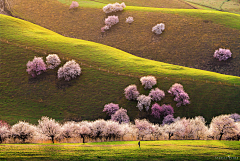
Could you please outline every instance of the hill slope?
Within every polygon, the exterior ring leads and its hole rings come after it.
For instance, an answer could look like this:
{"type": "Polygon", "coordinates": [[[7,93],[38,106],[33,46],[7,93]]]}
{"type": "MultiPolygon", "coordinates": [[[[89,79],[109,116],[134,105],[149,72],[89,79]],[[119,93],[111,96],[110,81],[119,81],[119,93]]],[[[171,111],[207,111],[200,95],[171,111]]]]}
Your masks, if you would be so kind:
{"type": "MultiPolygon", "coordinates": [[[[76,38],[97,42],[103,44],[117,48],[140,57],[178,65],[201,69],[231,75],[240,76],[240,38],[240,15],[216,11],[210,11],[187,9],[169,9],[131,6],[127,6],[124,11],[110,14],[105,14],[100,8],[106,4],[91,5],[92,9],[85,6],[89,1],[80,2],[80,7],[74,10],[68,10],[69,5],[62,4],[56,0],[50,1],[40,0],[36,2],[15,0],[14,11],[15,15],[66,36],[76,38]],[[220,48],[227,48],[231,50],[233,54],[233,58],[225,62],[220,62],[213,58],[214,51],[220,48]],[[104,26],[104,18],[110,15],[119,15],[120,22],[104,33],[101,33],[100,28],[104,26]],[[152,28],[158,23],[164,23],[166,28],[162,35],[157,36],[151,32],[152,28]],[[130,25],[124,22],[127,16],[134,16],[134,23],[130,25]]],[[[95,3],[90,0],[90,4],[95,3]]]]}
{"type": "Polygon", "coordinates": [[[209,122],[213,116],[225,113],[232,113],[236,112],[240,113],[238,106],[239,105],[240,85],[239,77],[223,75],[215,73],[158,62],[137,57],[117,49],[103,45],[87,41],[69,38],[65,37],[46,29],[28,22],[7,16],[0,15],[0,20],[1,28],[0,32],[1,38],[1,91],[0,100],[1,105],[0,118],[12,124],[19,120],[26,120],[35,124],[43,114],[58,120],[68,119],[93,120],[99,118],[106,118],[106,114],[102,113],[104,105],[111,102],[116,103],[128,110],[128,114],[132,120],[138,117],[148,117],[151,119],[146,112],[139,112],[134,101],[127,101],[123,94],[124,88],[130,84],[137,84],[139,92],[148,95],[149,90],[144,90],[140,84],[139,77],[146,75],[153,75],[157,77],[158,83],[156,87],[158,87],[166,92],[175,82],[183,84],[184,88],[191,98],[191,105],[184,107],[176,108],[172,97],[166,93],[166,98],[159,103],[173,104],[175,112],[175,116],[185,117],[193,117],[197,115],[203,115],[209,122]],[[56,76],[57,69],[49,71],[33,80],[26,72],[26,64],[28,60],[32,60],[34,56],[47,56],[43,53],[57,53],[62,60],[62,64],[71,59],[76,59],[81,65],[83,72],[79,78],[68,82],[58,80],[56,76]]]}

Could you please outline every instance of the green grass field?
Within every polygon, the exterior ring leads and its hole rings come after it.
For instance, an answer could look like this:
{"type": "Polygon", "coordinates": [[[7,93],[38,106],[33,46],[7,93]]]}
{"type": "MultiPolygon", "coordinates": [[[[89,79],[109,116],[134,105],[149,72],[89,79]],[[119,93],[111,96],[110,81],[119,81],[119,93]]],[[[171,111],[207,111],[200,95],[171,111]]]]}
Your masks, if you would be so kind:
{"type": "Polygon", "coordinates": [[[106,142],[96,143],[74,144],[72,143],[64,144],[8,144],[0,145],[0,159],[3,160],[69,160],[139,160],[176,160],[183,161],[181,160],[194,161],[219,160],[239,160],[240,156],[240,143],[236,141],[185,141],[180,140],[176,141],[141,141],[141,148],[139,148],[136,141],[106,142]]]}

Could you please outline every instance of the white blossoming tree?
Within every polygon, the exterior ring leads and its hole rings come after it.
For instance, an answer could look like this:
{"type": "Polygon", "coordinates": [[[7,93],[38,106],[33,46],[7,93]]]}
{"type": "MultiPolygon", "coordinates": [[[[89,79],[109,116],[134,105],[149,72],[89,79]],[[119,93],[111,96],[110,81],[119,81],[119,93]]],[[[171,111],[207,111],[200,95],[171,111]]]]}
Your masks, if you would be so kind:
{"type": "Polygon", "coordinates": [[[151,97],[149,96],[141,95],[138,97],[137,98],[138,103],[137,106],[140,111],[142,111],[143,107],[145,107],[146,111],[148,111],[151,103],[151,97]]]}
{"type": "Polygon", "coordinates": [[[40,119],[42,120],[38,120],[39,125],[38,126],[39,132],[43,135],[44,135],[49,138],[51,138],[52,143],[54,143],[54,140],[58,137],[60,136],[61,132],[61,125],[53,119],[45,116],[44,116],[40,119]]]}

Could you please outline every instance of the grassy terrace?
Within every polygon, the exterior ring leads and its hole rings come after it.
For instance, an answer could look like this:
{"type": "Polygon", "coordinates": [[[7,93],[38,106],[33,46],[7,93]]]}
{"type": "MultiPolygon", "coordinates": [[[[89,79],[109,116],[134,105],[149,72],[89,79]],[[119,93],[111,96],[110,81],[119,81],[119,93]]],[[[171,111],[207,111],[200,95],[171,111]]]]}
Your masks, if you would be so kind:
{"type": "MultiPolygon", "coordinates": [[[[145,112],[139,112],[136,107],[136,102],[128,101],[124,98],[123,92],[124,88],[130,84],[137,84],[139,92],[147,95],[149,91],[143,89],[138,78],[145,75],[155,75],[158,79],[157,87],[166,91],[176,82],[183,84],[184,88],[191,98],[191,104],[187,107],[174,108],[175,112],[175,116],[186,117],[193,117],[199,115],[204,116],[209,123],[212,117],[224,113],[240,113],[238,106],[239,102],[240,86],[240,78],[235,76],[226,75],[174,65],[140,58],[117,49],[96,43],[82,40],[65,37],[46,29],[28,22],[7,16],[0,15],[1,55],[1,91],[0,100],[2,109],[0,113],[1,119],[5,120],[11,124],[15,124],[19,120],[25,120],[34,123],[44,115],[51,117],[58,120],[69,119],[74,119],[93,120],[107,117],[102,111],[104,105],[111,102],[116,103],[128,110],[128,114],[131,120],[137,117],[144,117],[149,115],[145,112]],[[57,69],[49,71],[33,80],[26,72],[26,64],[28,60],[32,60],[34,56],[40,56],[45,57],[45,53],[57,53],[62,60],[62,65],[68,60],[75,59],[79,62],[82,68],[82,75],[77,79],[67,82],[57,80],[56,74],[57,69]]],[[[175,107],[175,103],[170,95],[166,94],[166,98],[161,103],[171,104],[175,107]]]]}
{"type": "Polygon", "coordinates": [[[86,160],[179,160],[179,161],[183,160],[196,161],[217,160],[221,157],[221,160],[226,160],[230,159],[234,160],[238,160],[240,156],[239,154],[240,152],[239,148],[240,146],[239,142],[235,141],[188,141],[184,140],[184,141],[178,140],[180,141],[141,141],[141,148],[139,148],[136,141],[106,142],[96,143],[74,144],[75,143],[67,144],[23,144],[25,145],[17,144],[10,144],[0,145],[0,159],[7,160],[15,160],[16,158],[19,160],[86,160]]]}

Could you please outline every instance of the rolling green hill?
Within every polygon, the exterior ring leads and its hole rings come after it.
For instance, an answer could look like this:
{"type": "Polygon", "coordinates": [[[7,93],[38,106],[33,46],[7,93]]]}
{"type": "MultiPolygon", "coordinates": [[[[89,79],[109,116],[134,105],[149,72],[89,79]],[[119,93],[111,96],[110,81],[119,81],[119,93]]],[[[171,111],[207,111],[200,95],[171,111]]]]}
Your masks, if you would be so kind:
{"type": "MultiPolygon", "coordinates": [[[[240,76],[240,38],[240,15],[231,13],[216,11],[210,11],[194,9],[153,8],[151,7],[128,6],[128,1],[126,1],[127,6],[123,12],[119,12],[106,14],[100,9],[110,1],[103,1],[99,4],[94,1],[79,1],[80,7],[73,10],[69,10],[69,5],[63,4],[55,0],[48,1],[44,0],[32,1],[34,0],[13,0],[15,4],[13,7],[14,15],[44,27],[65,36],[96,42],[116,48],[137,56],[162,62],[194,68],[231,75],[240,76]],[[214,51],[220,48],[227,48],[231,50],[233,58],[225,62],[220,62],[213,58],[214,51]],[[111,27],[111,29],[102,34],[100,28],[104,26],[104,18],[110,15],[115,15],[119,16],[119,23],[111,27]],[[158,23],[164,23],[166,27],[165,31],[160,35],[156,35],[151,32],[152,28],[158,23]],[[128,16],[134,16],[134,22],[130,25],[124,22],[128,16]]],[[[174,4],[175,2],[170,3],[174,4]]]]}
{"type": "Polygon", "coordinates": [[[125,87],[131,84],[137,84],[139,92],[147,95],[149,91],[144,90],[140,84],[139,77],[147,75],[153,75],[157,77],[158,82],[157,86],[166,92],[175,82],[183,84],[185,91],[190,95],[191,105],[176,108],[172,97],[168,94],[160,104],[166,103],[173,105],[175,112],[174,116],[187,117],[193,117],[197,115],[203,115],[209,122],[213,116],[225,113],[239,113],[240,77],[226,75],[174,65],[146,59],[140,58],[120,50],[100,44],[88,41],[70,38],[62,36],[54,32],[26,21],[7,16],[0,15],[1,55],[1,74],[0,78],[1,86],[1,91],[0,100],[1,105],[0,118],[13,124],[20,120],[25,120],[34,123],[44,115],[60,120],[66,119],[92,120],[100,118],[106,118],[106,114],[102,113],[104,105],[111,102],[116,103],[127,110],[131,120],[138,117],[148,117],[151,119],[146,112],[139,112],[134,101],[127,101],[123,95],[123,91],[125,87]],[[58,53],[63,64],[68,60],[74,59],[79,63],[82,68],[82,75],[76,79],[68,82],[58,80],[56,75],[57,69],[53,70],[49,70],[35,79],[31,78],[26,72],[26,64],[28,60],[32,60],[34,56],[40,56],[45,57],[45,53],[58,53]]]}

